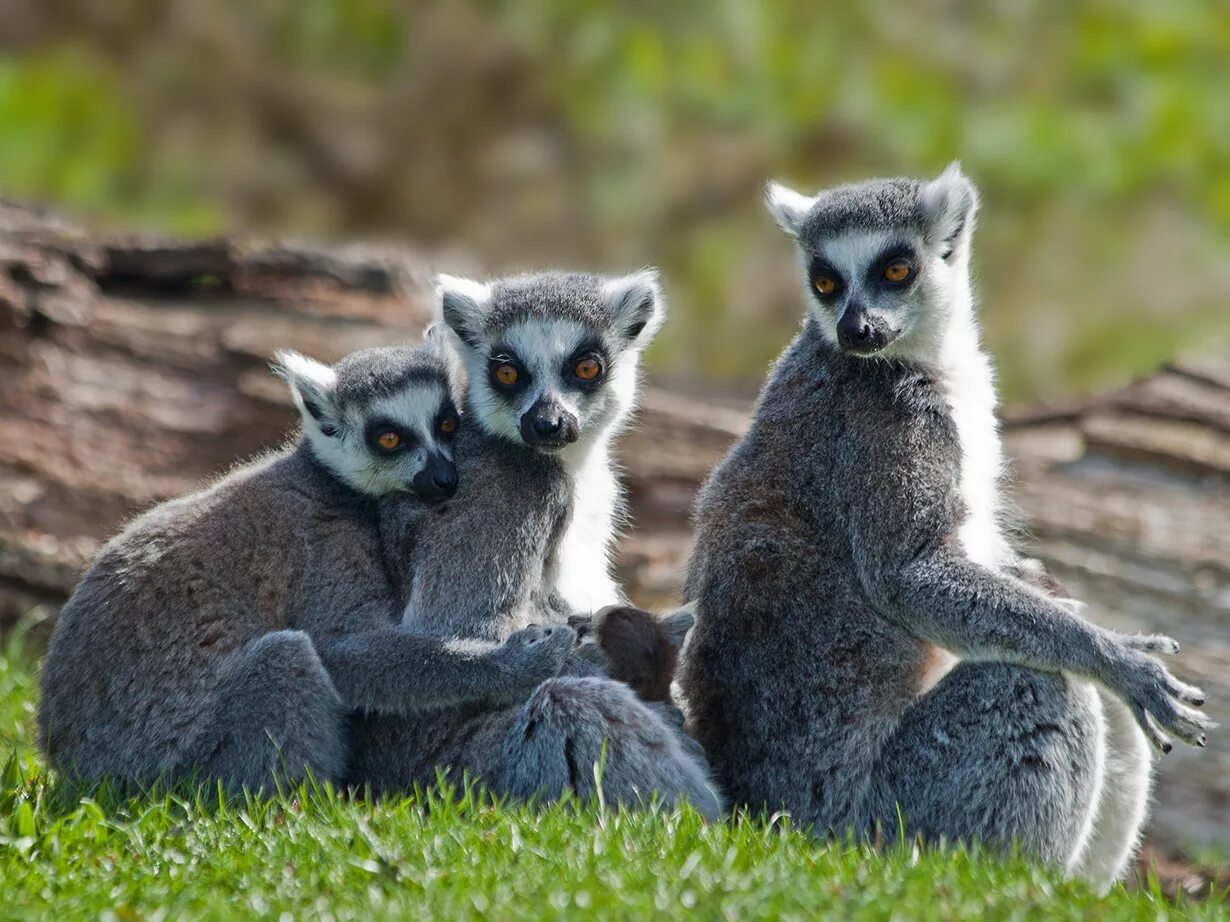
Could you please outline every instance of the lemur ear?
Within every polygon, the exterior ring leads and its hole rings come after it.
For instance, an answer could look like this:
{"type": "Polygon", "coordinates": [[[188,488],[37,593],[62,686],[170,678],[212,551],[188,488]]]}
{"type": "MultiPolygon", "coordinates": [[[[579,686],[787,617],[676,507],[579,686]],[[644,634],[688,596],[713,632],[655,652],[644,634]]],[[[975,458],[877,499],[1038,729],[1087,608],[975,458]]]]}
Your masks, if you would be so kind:
{"type": "Polygon", "coordinates": [[[602,294],[613,324],[629,342],[648,343],[661,325],[665,318],[665,303],[656,269],[647,268],[626,276],[608,280],[603,284],[602,294]]]}
{"type": "Polygon", "coordinates": [[[465,370],[457,349],[456,336],[443,320],[435,320],[425,329],[423,335],[423,344],[424,350],[440,359],[446,367],[450,393],[455,403],[460,404],[465,391],[465,370]]]}
{"type": "Polygon", "coordinates": [[[765,193],[765,204],[779,226],[791,236],[797,237],[804,221],[816,199],[794,191],[779,183],[771,181],[766,184],[765,193]]]}
{"type": "Polygon", "coordinates": [[[445,360],[451,350],[449,327],[441,320],[435,320],[425,328],[423,334],[423,348],[430,354],[445,360]]]}
{"type": "Polygon", "coordinates": [[[441,316],[445,324],[465,342],[475,343],[491,304],[491,289],[489,285],[472,280],[442,274],[435,277],[435,284],[440,300],[441,316]]]}
{"type": "Polygon", "coordinates": [[[678,649],[682,647],[688,633],[695,624],[695,611],[696,603],[692,602],[661,618],[660,622],[666,633],[668,639],[672,646],[678,649]]]}
{"type": "Polygon", "coordinates": [[[948,259],[956,252],[966,250],[971,236],[979,201],[976,186],[963,174],[959,161],[953,161],[938,178],[928,183],[922,190],[921,205],[926,229],[925,233],[928,243],[939,247],[942,258],[948,259]]]}
{"type": "Polygon", "coordinates": [[[339,426],[339,419],[334,399],[336,384],[336,373],[328,366],[294,351],[279,350],[271,367],[273,373],[288,383],[295,403],[304,421],[305,426],[313,425],[327,436],[335,435],[339,426]]]}

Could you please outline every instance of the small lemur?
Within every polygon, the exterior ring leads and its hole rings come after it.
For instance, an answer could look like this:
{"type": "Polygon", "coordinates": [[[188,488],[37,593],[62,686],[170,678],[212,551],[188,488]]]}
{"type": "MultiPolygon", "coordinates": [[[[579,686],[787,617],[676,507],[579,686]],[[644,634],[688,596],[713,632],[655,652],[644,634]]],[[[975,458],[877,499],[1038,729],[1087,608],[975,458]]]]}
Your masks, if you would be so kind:
{"type": "Polygon", "coordinates": [[[598,660],[608,676],[628,685],[643,701],[670,703],[671,687],[675,675],[678,652],[694,622],[693,613],[686,607],[662,618],[626,604],[606,607],[592,616],[572,616],[568,624],[577,630],[579,642],[585,644],[592,638],[598,660]]]}
{"type": "Polygon", "coordinates": [[[980,347],[968,274],[977,192],[955,164],[935,180],[874,180],[805,196],[771,184],[767,204],[779,223],[797,242],[809,307],[802,330],[777,362],[759,398],[750,430],[711,475],[695,507],[696,540],[684,596],[695,603],[697,622],[683,653],[679,679],[691,723],[731,801],[759,809],[784,809],[816,829],[895,832],[899,813],[912,834],[1022,849],[1106,886],[1124,871],[1144,817],[1152,767],[1144,735],[1168,752],[1164,730],[1200,746],[1210,722],[1185,705],[1201,705],[1202,692],[1177,680],[1149,654],[1178,651],[1168,637],[1115,634],[1083,620],[1070,600],[1051,598],[1033,564],[1019,557],[1008,537],[1000,497],[1002,458],[990,361],[980,347]]]}
{"type": "MultiPolygon", "coordinates": [[[[441,277],[441,310],[467,374],[466,421],[457,443],[460,486],[455,498],[433,513],[395,501],[385,502],[382,517],[393,570],[401,566],[408,603],[402,623],[417,633],[498,641],[534,618],[565,625],[568,616],[623,601],[610,573],[608,556],[620,497],[612,461],[613,441],[634,404],[638,358],[662,319],[662,302],[655,274],[643,272],[620,278],[554,273],[507,278],[487,284],[441,277]]],[[[468,774],[502,796],[556,798],[569,788],[585,799],[595,794],[594,763],[603,762],[602,792],[608,803],[636,803],[655,794],[667,804],[687,799],[711,817],[721,812],[697,746],[681,734],[670,709],[642,701],[581,656],[572,656],[561,675],[542,684],[524,705],[500,708],[478,705],[407,716],[367,715],[355,727],[351,781],[381,790],[431,784],[439,769],[468,774]]],[[[603,665],[615,653],[596,650],[603,665]]],[[[597,618],[598,633],[609,619],[597,618]]]]}
{"type": "Polygon", "coordinates": [[[204,491],[165,503],[139,517],[103,549],[62,612],[42,671],[41,739],[52,765],[83,780],[152,781],[190,776],[255,790],[268,787],[282,767],[291,780],[310,770],[319,780],[340,780],[346,760],[345,721],[352,710],[393,713],[432,706],[523,701],[542,680],[557,674],[575,644],[571,629],[528,627],[499,641],[455,641],[415,634],[399,624],[401,604],[385,565],[378,516],[379,498],[398,493],[429,510],[454,493],[457,483],[453,454],[459,420],[438,339],[420,349],[394,348],[359,351],[331,368],[294,353],[280,353],[274,370],[288,382],[304,427],[297,443],[238,469],[204,491]]]}

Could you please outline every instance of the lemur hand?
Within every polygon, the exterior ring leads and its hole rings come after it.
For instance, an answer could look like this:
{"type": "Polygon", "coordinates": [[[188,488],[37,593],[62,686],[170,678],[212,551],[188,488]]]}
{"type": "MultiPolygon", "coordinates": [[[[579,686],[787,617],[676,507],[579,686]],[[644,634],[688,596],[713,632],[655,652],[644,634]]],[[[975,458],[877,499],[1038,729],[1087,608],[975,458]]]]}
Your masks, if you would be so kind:
{"type": "Polygon", "coordinates": [[[1205,733],[1216,726],[1208,717],[1186,705],[1200,707],[1206,698],[1200,689],[1178,681],[1151,653],[1178,653],[1179,643],[1163,635],[1136,635],[1107,632],[1108,639],[1113,645],[1111,674],[1103,679],[1108,688],[1124,700],[1147,737],[1156,748],[1165,753],[1171,752],[1172,743],[1162,730],[1170,732],[1189,745],[1205,746],[1205,733]]]}
{"type": "Polygon", "coordinates": [[[531,691],[543,681],[558,675],[576,645],[576,634],[571,628],[563,626],[549,626],[530,625],[510,635],[494,654],[518,690],[531,691]]]}

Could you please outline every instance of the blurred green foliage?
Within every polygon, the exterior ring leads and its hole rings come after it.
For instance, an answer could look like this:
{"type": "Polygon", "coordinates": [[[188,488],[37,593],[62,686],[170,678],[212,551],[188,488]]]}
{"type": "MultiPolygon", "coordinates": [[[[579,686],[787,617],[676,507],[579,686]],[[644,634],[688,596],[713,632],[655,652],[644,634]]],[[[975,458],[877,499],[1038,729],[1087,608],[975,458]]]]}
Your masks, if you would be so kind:
{"type": "Polygon", "coordinates": [[[667,4],[578,0],[443,0],[406,4],[368,0],[113,2],[103,11],[82,2],[55,0],[12,25],[11,50],[0,62],[0,189],[124,223],[192,233],[237,229],[330,235],[397,234],[429,246],[457,242],[485,267],[575,262],[614,267],[650,262],[664,266],[676,316],[651,357],[657,371],[677,379],[756,383],[802,313],[789,248],[760,210],[760,185],[770,174],[807,189],[873,174],[934,172],[956,157],[983,189],[984,208],[977,252],[987,334],[1009,399],[1035,399],[1110,384],[1187,349],[1230,350],[1230,5],[1202,0],[1018,0],[859,4],[680,0],[667,4]]]}

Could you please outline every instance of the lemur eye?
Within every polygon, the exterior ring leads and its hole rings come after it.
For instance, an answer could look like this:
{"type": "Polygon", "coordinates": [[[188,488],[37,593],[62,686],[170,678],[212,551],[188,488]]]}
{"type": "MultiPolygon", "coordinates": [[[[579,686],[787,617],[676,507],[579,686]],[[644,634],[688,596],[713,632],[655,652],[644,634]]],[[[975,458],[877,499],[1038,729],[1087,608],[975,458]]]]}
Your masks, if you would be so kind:
{"type": "Polygon", "coordinates": [[[502,385],[507,387],[515,385],[519,378],[519,372],[517,368],[514,364],[505,362],[501,364],[496,368],[495,373],[496,380],[502,385]]]}
{"type": "Polygon", "coordinates": [[[400,435],[395,430],[385,430],[376,435],[376,442],[379,448],[385,451],[391,451],[397,449],[401,444],[402,440],[400,435]]]}
{"type": "Polygon", "coordinates": [[[579,380],[588,381],[592,381],[598,378],[602,371],[602,364],[595,356],[587,356],[578,361],[574,368],[574,373],[579,380]]]}
{"type": "Polygon", "coordinates": [[[837,282],[833,277],[825,275],[821,275],[813,278],[813,286],[818,293],[825,296],[833,294],[837,288],[837,282]]]}
{"type": "Polygon", "coordinates": [[[458,418],[454,415],[450,415],[443,418],[440,422],[438,427],[440,432],[444,434],[451,434],[455,432],[458,426],[458,418]]]}
{"type": "Polygon", "coordinates": [[[890,282],[895,283],[899,283],[904,281],[909,278],[912,272],[911,266],[907,263],[903,261],[894,261],[886,266],[883,273],[885,279],[890,282]]]}

